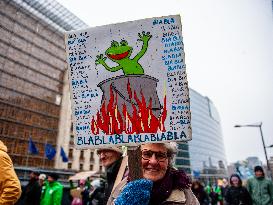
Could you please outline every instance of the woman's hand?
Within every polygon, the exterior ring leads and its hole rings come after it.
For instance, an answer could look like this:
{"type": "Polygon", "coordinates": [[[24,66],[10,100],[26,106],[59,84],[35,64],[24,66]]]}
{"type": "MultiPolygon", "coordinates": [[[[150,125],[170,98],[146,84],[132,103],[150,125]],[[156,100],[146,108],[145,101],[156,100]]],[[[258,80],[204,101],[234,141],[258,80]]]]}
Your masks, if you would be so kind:
{"type": "Polygon", "coordinates": [[[152,188],[153,182],[150,180],[144,179],[140,179],[128,183],[125,187],[121,193],[114,202],[115,205],[129,205],[127,204],[134,205],[148,205],[152,188]]]}

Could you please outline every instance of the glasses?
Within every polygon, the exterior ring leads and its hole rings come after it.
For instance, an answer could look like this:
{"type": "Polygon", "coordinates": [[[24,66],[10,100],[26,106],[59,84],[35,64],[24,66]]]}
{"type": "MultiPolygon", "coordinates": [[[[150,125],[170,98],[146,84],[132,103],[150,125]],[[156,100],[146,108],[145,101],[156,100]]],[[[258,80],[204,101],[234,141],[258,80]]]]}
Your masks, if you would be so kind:
{"type": "Polygon", "coordinates": [[[168,157],[167,153],[161,152],[156,152],[149,150],[143,150],[142,153],[142,158],[145,160],[150,160],[154,154],[158,162],[164,162],[168,157]]]}
{"type": "Polygon", "coordinates": [[[108,155],[112,152],[114,151],[110,150],[97,150],[97,155],[102,155],[100,154],[108,155]]]}

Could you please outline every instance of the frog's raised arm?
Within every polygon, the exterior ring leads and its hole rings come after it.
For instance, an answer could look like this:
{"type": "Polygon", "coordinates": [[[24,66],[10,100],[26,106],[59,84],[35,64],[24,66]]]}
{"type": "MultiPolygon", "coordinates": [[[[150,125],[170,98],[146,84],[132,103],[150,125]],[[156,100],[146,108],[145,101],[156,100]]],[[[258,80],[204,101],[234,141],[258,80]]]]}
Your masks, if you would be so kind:
{"type": "Polygon", "coordinates": [[[148,42],[152,36],[150,33],[150,32],[145,33],[143,30],[142,34],[140,33],[138,33],[139,38],[138,41],[143,41],[142,49],[140,51],[134,58],[133,60],[137,61],[146,53],[148,46],[148,42]]]}
{"type": "Polygon", "coordinates": [[[96,65],[100,64],[104,66],[106,70],[110,71],[111,72],[115,72],[123,68],[122,67],[122,66],[119,65],[115,67],[112,67],[112,68],[107,65],[105,61],[106,61],[107,58],[102,55],[104,54],[101,54],[96,56],[97,58],[95,61],[96,65]]]}

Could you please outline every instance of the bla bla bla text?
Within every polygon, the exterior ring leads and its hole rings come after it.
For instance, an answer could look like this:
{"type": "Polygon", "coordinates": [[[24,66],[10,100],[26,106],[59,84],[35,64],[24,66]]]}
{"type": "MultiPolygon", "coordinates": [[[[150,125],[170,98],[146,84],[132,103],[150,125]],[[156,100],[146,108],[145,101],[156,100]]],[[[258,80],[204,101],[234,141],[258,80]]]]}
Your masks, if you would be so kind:
{"type": "Polygon", "coordinates": [[[72,86],[74,87],[78,87],[76,86],[82,85],[87,83],[87,80],[85,79],[81,79],[77,80],[72,80],[72,86]]]}
{"type": "Polygon", "coordinates": [[[176,53],[165,55],[162,56],[162,60],[174,59],[178,58],[182,56],[181,52],[177,53],[176,53]]]}
{"type": "Polygon", "coordinates": [[[90,89],[92,90],[78,90],[78,93],[73,93],[73,96],[78,96],[76,97],[84,99],[88,98],[92,98],[97,97],[99,96],[96,89],[94,90],[90,89]]]}
{"type": "Polygon", "coordinates": [[[185,73],[185,69],[184,71],[176,71],[167,73],[167,77],[179,76],[179,81],[180,79],[180,77],[184,77],[185,78],[186,77],[185,73]]]}
{"type": "Polygon", "coordinates": [[[172,121],[171,120],[170,125],[174,125],[181,124],[181,125],[190,124],[190,120],[179,120],[179,121],[175,123],[176,122],[172,121]]]}
{"type": "Polygon", "coordinates": [[[164,43],[176,42],[180,42],[181,41],[182,43],[183,38],[182,37],[178,35],[173,35],[175,36],[167,37],[162,37],[161,42],[164,43]]]}
{"type": "Polygon", "coordinates": [[[168,66],[168,71],[181,70],[187,67],[186,66],[185,64],[178,64],[173,66],[168,66]]]}
{"type": "Polygon", "coordinates": [[[153,21],[153,25],[169,24],[174,24],[175,22],[174,18],[166,18],[162,19],[156,19],[153,21]]]}
{"type": "Polygon", "coordinates": [[[166,76],[168,77],[168,82],[180,82],[186,80],[186,76],[178,76],[174,75],[175,77],[170,76],[166,76]]]}
{"type": "Polygon", "coordinates": [[[176,52],[183,51],[183,47],[181,45],[180,47],[176,47],[168,49],[164,49],[163,53],[166,54],[176,52]]]}
{"type": "Polygon", "coordinates": [[[165,48],[177,46],[183,45],[183,42],[181,41],[177,41],[175,42],[165,43],[164,46],[165,48]]]}
{"type": "MultiPolygon", "coordinates": [[[[173,88],[179,86],[183,86],[184,84],[184,82],[182,81],[174,81],[174,83],[170,83],[168,87],[173,88]]],[[[171,82],[173,81],[169,81],[167,82],[171,82]]]]}
{"type": "Polygon", "coordinates": [[[100,145],[118,144],[139,143],[152,142],[171,141],[175,141],[188,139],[184,131],[181,131],[181,133],[169,131],[167,132],[151,134],[143,134],[123,135],[117,135],[102,136],[98,135],[85,137],[77,137],[77,145],[100,145]]]}
{"type": "Polygon", "coordinates": [[[83,110],[75,110],[74,114],[76,115],[74,116],[81,115],[86,115],[91,113],[91,110],[81,109],[83,110]]]}
{"type": "Polygon", "coordinates": [[[86,32],[82,32],[78,35],[74,33],[68,35],[68,39],[67,44],[70,45],[75,44],[73,43],[80,44],[85,43],[87,38],[89,38],[89,36],[87,32],[85,31],[86,32]]]}

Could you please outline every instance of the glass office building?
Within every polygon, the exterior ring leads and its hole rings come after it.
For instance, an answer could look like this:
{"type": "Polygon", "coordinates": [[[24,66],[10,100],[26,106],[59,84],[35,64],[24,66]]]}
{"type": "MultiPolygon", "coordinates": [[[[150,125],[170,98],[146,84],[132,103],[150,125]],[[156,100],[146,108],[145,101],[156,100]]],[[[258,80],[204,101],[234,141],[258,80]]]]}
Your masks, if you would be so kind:
{"type": "Polygon", "coordinates": [[[216,177],[222,177],[226,175],[226,167],[227,163],[226,158],[222,134],[220,118],[217,110],[209,98],[203,96],[194,90],[190,88],[190,97],[192,120],[192,140],[188,143],[189,147],[189,156],[191,164],[191,170],[194,177],[201,177],[210,178],[210,176],[216,177]]]}
{"type": "Polygon", "coordinates": [[[46,159],[45,154],[45,144],[48,143],[59,150],[61,144],[57,140],[59,129],[60,114],[62,109],[64,78],[66,77],[65,72],[67,68],[64,41],[64,31],[86,27],[88,26],[55,1],[35,0],[30,1],[20,0],[2,0],[0,3],[1,8],[0,15],[1,16],[0,39],[0,138],[6,145],[15,166],[20,167],[34,167],[53,168],[55,159],[51,160],[46,159]],[[38,154],[29,154],[29,141],[30,137],[38,150],[38,154]]]}

